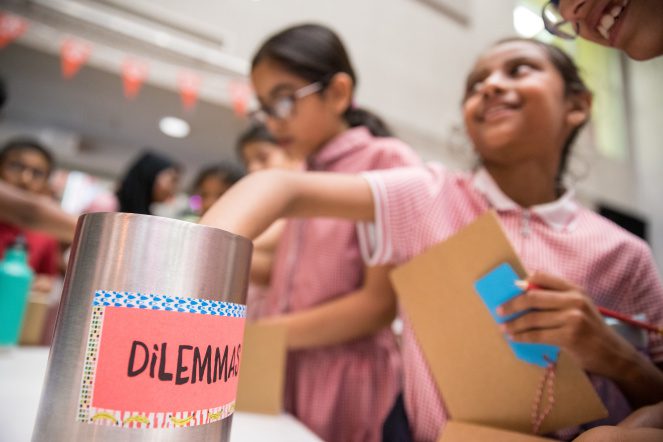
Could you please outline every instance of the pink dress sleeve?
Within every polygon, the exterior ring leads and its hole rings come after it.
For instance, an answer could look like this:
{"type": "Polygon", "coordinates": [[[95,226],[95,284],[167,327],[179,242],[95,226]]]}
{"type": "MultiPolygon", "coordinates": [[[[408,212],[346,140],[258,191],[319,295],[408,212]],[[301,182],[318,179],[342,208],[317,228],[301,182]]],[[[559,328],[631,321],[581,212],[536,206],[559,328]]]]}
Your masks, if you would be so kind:
{"type": "Polygon", "coordinates": [[[401,263],[427,245],[422,243],[427,236],[423,234],[435,220],[435,216],[431,217],[431,209],[434,205],[448,178],[446,170],[440,164],[429,164],[425,166],[393,169],[386,171],[378,171],[366,172],[362,175],[370,185],[375,207],[374,221],[370,223],[358,223],[357,227],[361,254],[367,266],[401,263]]]}

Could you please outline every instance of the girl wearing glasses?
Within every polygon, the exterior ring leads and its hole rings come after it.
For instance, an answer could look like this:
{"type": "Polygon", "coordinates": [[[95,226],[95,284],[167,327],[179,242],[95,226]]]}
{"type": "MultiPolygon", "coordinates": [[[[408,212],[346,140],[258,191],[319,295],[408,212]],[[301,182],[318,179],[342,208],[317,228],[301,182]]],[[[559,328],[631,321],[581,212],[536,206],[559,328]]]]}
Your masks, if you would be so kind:
{"type": "MultiPolygon", "coordinates": [[[[365,268],[360,253],[355,225],[348,221],[322,219],[288,220],[278,244],[270,276],[270,286],[261,304],[264,321],[285,324],[289,350],[284,407],[326,441],[375,441],[380,439],[382,423],[400,387],[400,359],[395,338],[388,326],[395,315],[395,305],[387,277],[388,266],[365,268]]],[[[357,80],[348,55],[338,36],[328,28],[317,25],[300,25],[279,32],[264,43],[253,58],[251,78],[261,107],[253,116],[264,123],[278,144],[290,157],[305,159],[306,170],[356,173],[367,170],[419,164],[418,156],[405,144],[392,137],[380,119],[353,105],[353,95],[357,80]]],[[[284,189],[273,187],[268,191],[276,198],[284,189]]]]}
{"type": "Polygon", "coordinates": [[[614,47],[627,53],[629,57],[638,60],[647,60],[663,55],[663,2],[656,0],[552,0],[545,5],[542,14],[546,29],[553,34],[566,39],[572,39],[578,36],[604,46],[614,47]]]}
{"type": "MultiPolygon", "coordinates": [[[[663,365],[663,338],[652,334],[647,347],[640,352],[605,325],[594,304],[631,315],[644,312],[651,323],[663,324],[663,287],[650,251],[644,242],[578,204],[562,179],[572,142],[589,117],[591,97],[570,57],[557,48],[534,40],[516,39],[499,42],[481,55],[467,78],[463,110],[465,125],[482,165],[472,173],[452,173],[439,164],[351,175],[333,174],[296,175],[271,171],[245,179],[214,205],[202,222],[252,237],[278,216],[335,216],[371,222],[359,226],[365,259],[370,265],[402,263],[453,234],[487,210],[495,209],[508,236],[532,275],[528,280],[538,288],[502,306],[505,316],[515,311],[537,310],[507,322],[504,331],[517,341],[557,344],[591,375],[594,386],[611,413],[606,423],[618,423],[634,407],[653,403],[663,398],[663,373],[655,364],[663,365]],[[284,189],[276,195],[259,189],[284,189]]],[[[405,381],[404,405],[414,441],[435,441],[447,420],[447,413],[406,316],[402,342],[405,381]]],[[[586,427],[568,429],[556,436],[567,440],[586,427]]]]}

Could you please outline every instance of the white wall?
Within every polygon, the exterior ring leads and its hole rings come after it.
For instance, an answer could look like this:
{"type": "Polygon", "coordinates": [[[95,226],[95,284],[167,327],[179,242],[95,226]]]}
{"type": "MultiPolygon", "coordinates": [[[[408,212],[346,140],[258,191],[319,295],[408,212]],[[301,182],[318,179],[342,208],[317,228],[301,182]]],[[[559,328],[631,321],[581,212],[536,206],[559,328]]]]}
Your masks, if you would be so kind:
{"type": "Polygon", "coordinates": [[[630,137],[629,157],[623,160],[614,160],[600,156],[591,144],[591,138],[585,132],[577,144],[574,157],[575,169],[587,175],[577,183],[582,199],[589,203],[602,202],[644,218],[649,224],[649,240],[660,270],[663,274],[663,143],[661,139],[661,132],[663,128],[663,90],[660,86],[663,75],[663,57],[649,62],[638,62],[627,60],[626,65],[627,76],[626,83],[630,137]]]}
{"type": "Polygon", "coordinates": [[[653,248],[662,273],[663,271],[663,143],[661,135],[663,131],[663,89],[660,84],[663,77],[663,57],[658,59],[643,63],[633,62],[629,65],[631,75],[629,86],[632,92],[632,111],[631,120],[633,125],[634,145],[632,150],[634,155],[634,167],[636,172],[635,186],[637,190],[636,201],[637,209],[647,216],[651,223],[651,236],[653,248]]]}

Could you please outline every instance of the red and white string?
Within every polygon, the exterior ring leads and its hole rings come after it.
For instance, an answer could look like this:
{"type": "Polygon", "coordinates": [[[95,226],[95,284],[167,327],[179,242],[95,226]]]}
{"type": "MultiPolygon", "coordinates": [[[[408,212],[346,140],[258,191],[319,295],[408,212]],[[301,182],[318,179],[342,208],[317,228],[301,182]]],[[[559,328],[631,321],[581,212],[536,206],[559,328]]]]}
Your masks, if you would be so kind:
{"type": "Polygon", "coordinates": [[[556,362],[552,361],[546,356],[544,356],[545,360],[548,362],[538,386],[534,400],[532,410],[531,420],[532,426],[532,431],[535,435],[538,433],[545,419],[549,414],[551,412],[555,402],[554,390],[555,378],[556,362]],[[543,406],[544,398],[544,390],[547,401],[547,405],[543,406]]]}

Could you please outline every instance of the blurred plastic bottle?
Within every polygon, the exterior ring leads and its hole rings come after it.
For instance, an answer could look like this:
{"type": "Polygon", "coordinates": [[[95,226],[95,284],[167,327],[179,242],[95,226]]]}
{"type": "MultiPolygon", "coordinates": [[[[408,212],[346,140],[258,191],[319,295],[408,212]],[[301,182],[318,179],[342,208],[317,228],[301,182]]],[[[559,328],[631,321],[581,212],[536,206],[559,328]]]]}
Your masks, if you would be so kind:
{"type": "Polygon", "coordinates": [[[34,274],[27,261],[26,241],[24,235],[19,235],[12,246],[5,251],[5,257],[0,263],[0,346],[17,344],[20,333],[29,293],[34,274]]]}

